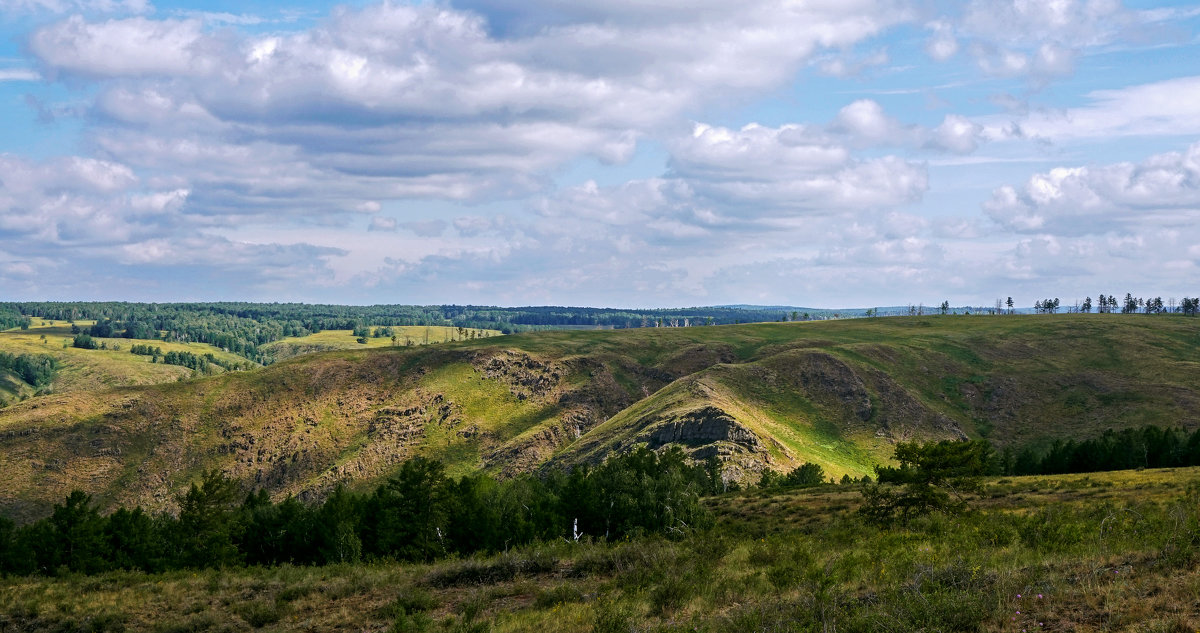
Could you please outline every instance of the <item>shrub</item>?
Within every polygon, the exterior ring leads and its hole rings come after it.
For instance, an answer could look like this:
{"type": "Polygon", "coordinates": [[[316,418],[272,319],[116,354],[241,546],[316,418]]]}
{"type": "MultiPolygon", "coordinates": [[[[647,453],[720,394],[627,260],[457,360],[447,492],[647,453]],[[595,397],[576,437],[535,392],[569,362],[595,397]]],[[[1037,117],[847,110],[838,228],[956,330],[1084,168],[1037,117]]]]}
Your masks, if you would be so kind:
{"type": "Polygon", "coordinates": [[[276,603],[262,600],[256,600],[233,607],[234,612],[251,626],[257,628],[278,622],[282,616],[282,610],[276,603]]]}

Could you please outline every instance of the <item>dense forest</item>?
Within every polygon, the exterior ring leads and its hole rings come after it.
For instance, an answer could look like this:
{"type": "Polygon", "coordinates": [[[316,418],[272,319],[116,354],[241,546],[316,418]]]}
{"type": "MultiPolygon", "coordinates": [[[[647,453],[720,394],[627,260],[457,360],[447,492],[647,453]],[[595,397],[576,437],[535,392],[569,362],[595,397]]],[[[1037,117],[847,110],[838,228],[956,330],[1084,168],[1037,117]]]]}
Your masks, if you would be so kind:
{"type": "Polygon", "coordinates": [[[246,494],[238,483],[211,471],[179,498],[179,515],[151,515],[136,507],[101,515],[89,495],[76,490],[48,518],[20,527],[0,516],[0,574],[94,573],[114,569],[166,570],[251,564],[318,564],[385,559],[424,561],[451,555],[501,551],[521,544],[556,539],[622,539],[643,534],[680,535],[705,526],[710,519],[698,499],[723,489],[715,462],[690,466],[677,448],[660,454],[644,449],[589,467],[498,481],[482,474],[451,479],[440,462],[419,458],[407,461],[390,481],[363,495],[337,489],[321,504],[305,504],[292,497],[274,504],[263,490],[246,494]]]}

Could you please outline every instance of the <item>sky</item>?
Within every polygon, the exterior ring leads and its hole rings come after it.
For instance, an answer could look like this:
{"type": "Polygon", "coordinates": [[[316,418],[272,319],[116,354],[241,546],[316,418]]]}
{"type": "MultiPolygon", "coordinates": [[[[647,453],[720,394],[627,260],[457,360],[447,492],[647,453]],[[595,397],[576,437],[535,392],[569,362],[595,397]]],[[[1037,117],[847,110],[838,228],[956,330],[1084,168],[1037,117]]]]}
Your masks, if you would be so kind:
{"type": "Polygon", "coordinates": [[[0,0],[0,296],[12,300],[249,301],[653,307],[746,304],[846,307],[942,303],[989,306],[1010,295],[1019,306],[1057,296],[1065,304],[1102,294],[1173,297],[1200,296],[1200,3],[1104,0],[465,0],[331,4],[305,1],[0,0]]]}

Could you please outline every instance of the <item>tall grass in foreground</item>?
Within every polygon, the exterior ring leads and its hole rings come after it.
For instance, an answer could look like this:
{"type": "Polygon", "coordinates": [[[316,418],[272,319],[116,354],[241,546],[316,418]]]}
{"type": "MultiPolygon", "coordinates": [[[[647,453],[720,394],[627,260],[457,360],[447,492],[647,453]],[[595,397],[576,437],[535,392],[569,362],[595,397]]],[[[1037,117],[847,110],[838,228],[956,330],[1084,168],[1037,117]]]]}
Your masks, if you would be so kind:
{"type": "Polygon", "coordinates": [[[512,550],[497,555],[454,559],[430,565],[383,564],[232,569],[156,574],[116,572],[89,577],[15,578],[0,581],[0,631],[245,631],[249,630],[404,631],[1193,631],[1200,625],[1200,470],[1172,470],[990,480],[972,503],[977,509],[955,518],[936,514],[893,527],[871,527],[856,516],[857,492],[849,485],[783,494],[754,492],[717,498],[711,504],[718,519],[715,528],[681,540],[637,539],[613,543],[561,541],[512,550]]]}

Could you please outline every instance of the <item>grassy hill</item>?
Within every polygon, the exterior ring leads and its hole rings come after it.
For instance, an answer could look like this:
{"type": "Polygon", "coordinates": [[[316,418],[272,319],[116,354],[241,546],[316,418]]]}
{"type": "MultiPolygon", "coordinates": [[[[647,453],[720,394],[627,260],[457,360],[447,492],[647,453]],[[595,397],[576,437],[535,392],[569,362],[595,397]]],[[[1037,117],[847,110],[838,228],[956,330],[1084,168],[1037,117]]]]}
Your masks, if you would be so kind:
{"type": "Polygon", "coordinates": [[[501,474],[603,458],[607,453],[640,444],[681,444],[696,458],[719,455],[729,477],[751,479],[765,468],[783,471],[812,460],[833,476],[865,474],[888,457],[895,440],[983,436],[1002,446],[1022,446],[1146,424],[1200,426],[1200,382],[1192,352],[1200,341],[1200,320],[1168,315],[1060,315],[1009,317],[924,317],[608,331],[547,332],[417,347],[387,347],[308,354],[257,370],[155,385],[66,392],[35,398],[0,411],[0,479],[10,483],[0,494],[0,512],[37,517],[75,487],[94,493],[104,503],[171,508],[174,494],[211,467],[275,494],[320,495],[339,483],[367,487],[387,476],[405,459],[419,454],[444,460],[453,475],[480,469],[501,474]]]}

